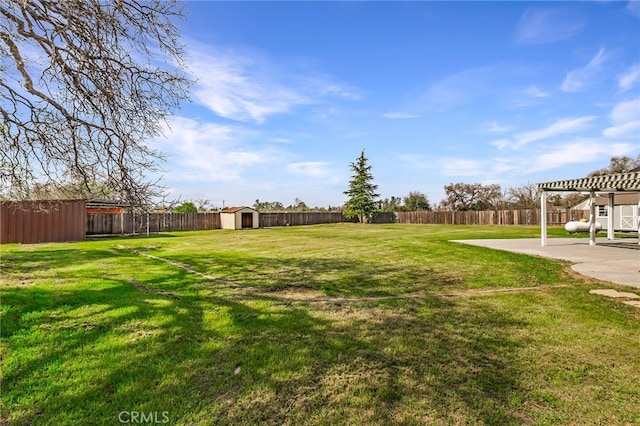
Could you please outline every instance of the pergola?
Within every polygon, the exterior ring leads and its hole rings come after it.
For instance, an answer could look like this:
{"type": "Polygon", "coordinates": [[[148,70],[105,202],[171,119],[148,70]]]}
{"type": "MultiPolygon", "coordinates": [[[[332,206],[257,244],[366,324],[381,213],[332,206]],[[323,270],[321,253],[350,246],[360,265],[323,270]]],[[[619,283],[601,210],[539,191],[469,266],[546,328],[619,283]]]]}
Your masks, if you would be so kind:
{"type": "Polygon", "coordinates": [[[640,170],[637,168],[630,172],[590,177],[542,183],[537,184],[537,188],[541,193],[541,245],[546,247],[547,241],[547,192],[567,192],[571,191],[580,192],[588,192],[590,195],[590,238],[589,245],[596,245],[595,204],[594,200],[596,193],[608,194],[607,239],[614,240],[614,224],[613,220],[614,198],[614,193],[627,192],[640,192],[640,170]]]}

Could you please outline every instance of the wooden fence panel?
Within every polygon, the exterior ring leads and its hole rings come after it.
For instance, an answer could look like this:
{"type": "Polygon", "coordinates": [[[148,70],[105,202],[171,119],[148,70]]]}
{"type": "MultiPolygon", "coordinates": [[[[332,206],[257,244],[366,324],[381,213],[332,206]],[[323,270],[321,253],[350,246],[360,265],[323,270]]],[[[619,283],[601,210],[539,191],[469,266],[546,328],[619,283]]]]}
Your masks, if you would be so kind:
{"type": "Polygon", "coordinates": [[[63,200],[59,201],[5,201],[0,203],[0,243],[36,243],[78,241],[85,239],[85,225],[84,221],[85,205],[84,200],[63,200]]]}
{"type": "MultiPolygon", "coordinates": [[[[220,214],[216,212],[198,213],[139,213],[133,214],[129,212],[120,214],[98,213],[86,213],[86,234],[111,234],[150,233],[221,229],[220,214]]],[[[529,210],[473,211],[429,211],[382,213],[372,218],[371,223],[439,224],[472,225],[540,225],[540,209],[529,210]]],[[[260,216],[260,227],[297,226],[331,223],[354,222],[356,219],[348,219],[338,212],[261,212],[260,216]]],[[[568,221],[588,218],[588,212],[580,210],[548,211],[548,223],[552,225],[564,224],[568,221]]]]}
{"type": "Polygon", "coordinates": [[[342,213],[338,212],[261,212],[259,216],[260,218],[260,227],[291,226],[297,226],[321,224],[331,223],[352,222],[355,220],[344,217],[342,213]]]}
{"type": "MultiPolygon", "coordinates": [[[[395,222],[409,224],[444,224],[467,225],[540,225],[541,217],[541,213],[539,209],[529,209],[527,210],[474,211],[428,211],[384,213],[385,217],[383,220],[374,219],[374,223],[389,223],[394,222],[387,216],[391,214],[395,216],[395,222]]],[[[588,218],[588,212],[580,210],[563,211],[548,212],[547,219],[549,224],[563,224],[570,220],[578,220],[584,218],[588,218]]]]}
{"type": "Polygon", "coordinates": [[[86,234],[138,234],[166,232],[204,230],[218,229],[221,227],[220,214],[216,212],[182,213],[138,213],[126,212],[121,214],[103,213],[86,213],[86,234]]]}

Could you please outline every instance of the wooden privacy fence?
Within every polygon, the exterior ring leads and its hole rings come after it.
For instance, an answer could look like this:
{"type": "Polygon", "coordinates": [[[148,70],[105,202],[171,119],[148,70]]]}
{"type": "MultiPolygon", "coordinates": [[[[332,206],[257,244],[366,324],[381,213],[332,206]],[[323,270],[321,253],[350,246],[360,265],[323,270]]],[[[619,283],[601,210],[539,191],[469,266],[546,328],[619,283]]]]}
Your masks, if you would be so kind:
{"type": "Polygon", "coordinates": [[[4,201],[0,203],[0,243],[33,243],[79,241],[85,239],[85,202],[81,200],[65,200],[63,201],[4,201]]]}
{"type": "MultiPolygon", "coordinates": [[[[151,213],[134,214],[130,213],[116,214],[90,213],[86,215],[86,234],[116,234],[149,233],[180,231],[208,230],[221,228],[220,214],[216,212],[209,213],[151,213]]],[[[377,215],[370,221],[374,223],[439,224],[480,225],[540,225],[540,209],[529,210],[479,211],[431,211],[383,213],[377,215]]],[[[349,219],[338,212],[263,212],[259,214],[260,227],[293,226],[348,222],[353,222],[357,219],[349,219]]],[[[548,212],[548,224],[563,224],[570,220],[577,220],[588,217],[588,212],[580,210],[548,212]]]]}
{"type": "Polygon", "coordinates": [[[134,213],[128,212],[120,214],[100,213],[86,213],[86,234],[121,234],[150,233],[180,231],[187,231],[219,229],[221,227],[220,216],[219,212],[185,213],[134,213]]]}
{"type": "MultiPolygon", "coordinates": [[[[221,229],[220,212],[196,213],[86,213],[85,202],[81,200],[61,201],[16,202],[6,201],[0,203],[0,243],[28,243],[74,241],[84,240],[86,234],[128,234],[221,229]]],[[[373,223],[438,224],[479,225],[540,225],[540,209],[525,210],[481,211],[431,211],[382,213],[372,219],[373,223]]],[[[335,212],[293,212],[281,213],[261,212],[260,217],[260,227],[289,226],[347,222],[355,221],[335,212]]],[[[562,210],[548,212],[547,220],[549,224],[563,224],[572,220],[588,219],[589,212],[582,210],[562,210]]]]}
{"type": "MultiPolygon", "coordinates": [[[[522,210],[478,211],[427,211],[384,213],[374,216],[372,223],[433,224],[483,225],[540,225],[541,213],[540,209],[522,210]]],[[[579,210],[549,211],[547,217],[548,224],[563,224],[571,220],[588,219],[588,211],[579,210]]]]}
{"type": "Polygon", "coordinates": [[[283,212],[275,213],[265,212],[259,214],[260,220],[260,227],[288,226],[307,225],[348,222],[353,222],[356,220],[347,218],[340,212],[283,212]]]}

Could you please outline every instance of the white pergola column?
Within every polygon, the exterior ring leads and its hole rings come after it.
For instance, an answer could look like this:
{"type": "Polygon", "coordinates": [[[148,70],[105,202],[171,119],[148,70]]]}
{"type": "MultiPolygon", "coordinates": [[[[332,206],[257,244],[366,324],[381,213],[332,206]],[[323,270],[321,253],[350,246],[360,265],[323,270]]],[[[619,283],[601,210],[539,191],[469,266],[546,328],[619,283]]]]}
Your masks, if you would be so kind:
{"type": "Polygon", "coordinates": [[[607,220],[607,240],[614,240],[614,193],[608,193],[607,220]]]}
{"type": "Polygon", "coordinates": [[[589,204],[590,208],[589,223],[589,228],[590,238],[589,245],[592,246],[596,245],[596,237],[595,214],[595,192],[590,190],[590,197],[589,204]]]}
{"type": "Polygon", "coordinates": [[[541,246],[546,246],[547,242],[547,198],[546,191],[542,190],[541,193],[541,246]]]}

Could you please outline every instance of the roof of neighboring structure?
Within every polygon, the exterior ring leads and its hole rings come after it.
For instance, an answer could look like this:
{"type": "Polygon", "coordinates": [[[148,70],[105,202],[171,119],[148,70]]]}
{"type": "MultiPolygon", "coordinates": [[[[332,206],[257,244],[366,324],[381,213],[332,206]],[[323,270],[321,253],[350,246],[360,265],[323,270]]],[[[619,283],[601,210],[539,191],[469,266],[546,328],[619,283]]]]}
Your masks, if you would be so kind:
{"type": "Polygon", "coordinates": [[[537,183],[537,189],[544,191],[588,191],[611,192],[636,191],[640,191],[640,172],[632,172],[613,174],[551,182],[537,183]]]}
{"type": "MultiPolygon", "coordinates": [[[[637,205],[640,200],[640,193],[619,193],[614,195],[614,205],[637,205]]],[[[596,196],[594,199],[595,205],[608,205],[608,197],[604,196],[596,196]]],[[[587,197],[586,199],[572,207],[575,209],[588,209],[589,198],[587,197]]]]}
{"type": "Polygon", "coordinates": [[[122,201],[100,200],[90,200],[86,201],[86,206],[89,207],[110,207],[108,208],[117,207],[130,207],[130,203],[122,202],[122,201]]]}
{"type": "Polygon", "coordinates": [[[256,211],[256,210],[249,207],[228,207],[230,208],[226,208],[220,212],[223,213],[235,213],[239,211],[247,209],[249,210],[256,211]]]}

